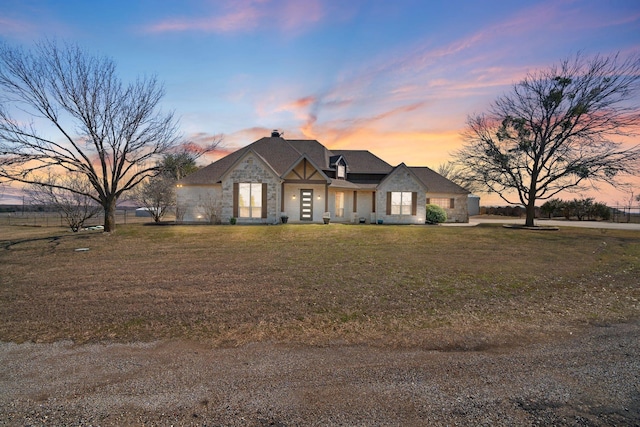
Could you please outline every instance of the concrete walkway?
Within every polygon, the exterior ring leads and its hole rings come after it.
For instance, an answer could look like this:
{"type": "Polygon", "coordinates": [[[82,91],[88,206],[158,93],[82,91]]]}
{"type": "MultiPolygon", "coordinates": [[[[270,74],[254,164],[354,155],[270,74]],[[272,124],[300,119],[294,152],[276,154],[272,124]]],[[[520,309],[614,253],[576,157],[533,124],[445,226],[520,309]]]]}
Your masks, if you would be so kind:
{"type": "MultiPolygon", "coordinates": [[[[603,229],[635,230],[640,232],[640,224],[634,223],[618,223],[599,221],[572,221],[560,220],[536,219],[534,224],[544,226],[569,227],[596,228],[603,229]]],[[[500,219],[490,218],[471,217],[468,226],[475,226],[482,223],[503,224],[524,224],[525,220],[524,218],[517,218],[519,219],[509,218],[500,219]]]]}

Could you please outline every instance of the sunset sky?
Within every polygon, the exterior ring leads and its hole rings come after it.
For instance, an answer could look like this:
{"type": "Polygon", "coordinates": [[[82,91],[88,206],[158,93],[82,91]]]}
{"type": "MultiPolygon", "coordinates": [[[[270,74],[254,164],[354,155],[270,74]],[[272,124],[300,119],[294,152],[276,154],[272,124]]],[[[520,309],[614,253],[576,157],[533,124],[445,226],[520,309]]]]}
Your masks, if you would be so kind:
{"type": "MultiPolygon", "coordinates": [[[[75,42],[91,50],[114,58],[125,81],[144,74],[156,74],[166,87],[163,108],[177,112],[185,137],[203,143],[222,133],[226,151],[248,144],[278,128],[286,138],[312,138],[331,148],[369,150],[391,164],[424,165],[434,168],[450,159],[452,154],[462,143],[460,135],[468,115],[486,110],[490,102],[530,71],[549,66],[579,51],[589,55],[619,53],[624,56],[640,52],[640,0],[572,1],[280,0],[112,0],[108,1],[64,0],[0,0],[0,41],[27,46],[45,37],[75,42]]],[[[607,203],[626,202],[628,194],[605,187],[594,197],[607,203]]],[[[483,199],[483,204],[501,203],[492,195],[483,199]]]]}

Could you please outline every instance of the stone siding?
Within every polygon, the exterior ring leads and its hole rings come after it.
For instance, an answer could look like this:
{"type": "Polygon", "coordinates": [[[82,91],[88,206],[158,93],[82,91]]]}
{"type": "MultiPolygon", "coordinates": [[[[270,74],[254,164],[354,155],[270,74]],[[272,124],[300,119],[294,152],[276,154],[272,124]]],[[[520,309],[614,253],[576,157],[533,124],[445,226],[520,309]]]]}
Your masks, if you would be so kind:
{"type": "Polygon", "coordinates": [[[223,222],[228,222],[233,215],[233,183],[267,183],[267,218],[237,218],[238,223],[265,223],[272,224],[280,222],[280,185],[281,181],[263,161],[252,153],[248,153],[222,181],[222,205],[221,209],[223,222]]]}
{"type": "Polygon", "coordinates": [[[424,224],[425,220],[426,198],[423,186],[420,184],[409,170],[405,168],[397,168],[379,185],[376,195],[376,220],[382,220],[384,224],[424,224]],[[416,215],[387,215],[387,192],[417,192],[417,204],[416,215]]]}
{"type": "Polygon", "coordinates": [[[444,208],[447,215],[447,222],[454,223],[469,223],[468,204],[468,198],[467,194],[441,193],[427,193],[426,198],[430,199],[439,198],[454,199],[454,208],[444,208]]]}
{"type": "Polygon", "coordinates": [[[222,221],[221,215],[222,195],[221,186],[218,184],[210,185],[198,185],[178,187],[176,193],[176,218],[178,222],[217,222],[222,221]],[[213,219],[211,213],[216,214],[217,218],[213,219]]]}

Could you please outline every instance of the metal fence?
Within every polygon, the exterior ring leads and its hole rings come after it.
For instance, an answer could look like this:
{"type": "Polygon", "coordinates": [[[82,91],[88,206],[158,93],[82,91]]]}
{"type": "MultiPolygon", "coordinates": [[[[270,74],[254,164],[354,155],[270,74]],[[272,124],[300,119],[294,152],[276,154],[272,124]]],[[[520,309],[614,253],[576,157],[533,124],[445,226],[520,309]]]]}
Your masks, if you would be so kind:
{"type": "MultiPolygon", "coordinates": [[[[614,206],[609,208],[609,217],[606,222],[627,223],[640,223],[640,206],[614,206]]],[[[526,214],[525,208],[521,206],[482,206],[480,209],[480,215],[490,215],[525,218],[526,214]]],[[[537,206],[535,216],[538,218],[547,218],[541,211],[537,206]]],[[[589,217],[588,214],[583,217],[583,220],[603,220],[600,218],[589,217]]],[[[557,214],[554,217],[558,219],[566,219],[557,214]]],[[[567,220],[577,221],[577,217],[572,217],[567,220]]]]}
{"type": "Polygon", "coordinates": [[[611,221],[619,223],[640,223],[640,206],[616,206],[614,207],[610,207],[611,213],[611,221]]]}
{"type": "MultiPolygon", "coordinates": [[[[0,226],[5,225],[47,227],[67,227],[68,225],[62,215],[57,212],[45,212],[24,211],[20,212],[0,212],[0,226]]],[[[116,209],[116,224],[139,223],[152,221],[151,217],[136,217],[135,209],[116,209]]],[[[84,225],[86,227],[101,225],[104,223],[104,214],[102,213],[87,220],[84,225]]]]}
{"type": "MultiPolygon", "coordinates": [[[[0,226],[14,225],[19,226],[56,227],[67,227],[68,225],[60,213],[56,212],[24,211],[15,211],[13,212],[0,212],[0,226]]],[[[616,206],[610,208],[611,215],[608,222],[625,223],[640,223],[640,206],[616,206]]],[[[140,223],[151,222],[151,217],[142,217],[136,216],[136,212],[134,208],[116,209],[116,224],[140,223]]],[[[486,214],[502,216],[509,216],[524,217],[524,208],[518,207],[481,207],[481,214],[486,214]]],[[[85,227],[101,225],[104,223],[104,216],[101,212],[98,216],[91,218],[84,223],[85,227]]],[[[171,218],[162,218],[165,220],[171,220],[175,218],[172,215],[171,218]]],[[[542,217],[538,211],[536,217],[542,217]]]]}

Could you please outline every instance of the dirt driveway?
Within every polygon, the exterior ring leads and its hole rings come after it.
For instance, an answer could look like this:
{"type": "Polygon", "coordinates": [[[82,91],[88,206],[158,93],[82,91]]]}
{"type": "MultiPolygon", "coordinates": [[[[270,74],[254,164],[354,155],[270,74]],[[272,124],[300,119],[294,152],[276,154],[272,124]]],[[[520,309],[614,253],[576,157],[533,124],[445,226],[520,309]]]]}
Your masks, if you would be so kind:
{"type": "Polygon", "coordinates": [[[173,342],[74,346],[70,343],[42,344],[0,343],[0,425],[250,425],[587,425],[640,425],[640,320],[625,324],[591,326],[580,332],[535,343],[463,352],[444,352],[335,345],[327,347],[288,347],[266,344],[256,344],[230,349],[207,349],[196,344],[173,342]]]}

